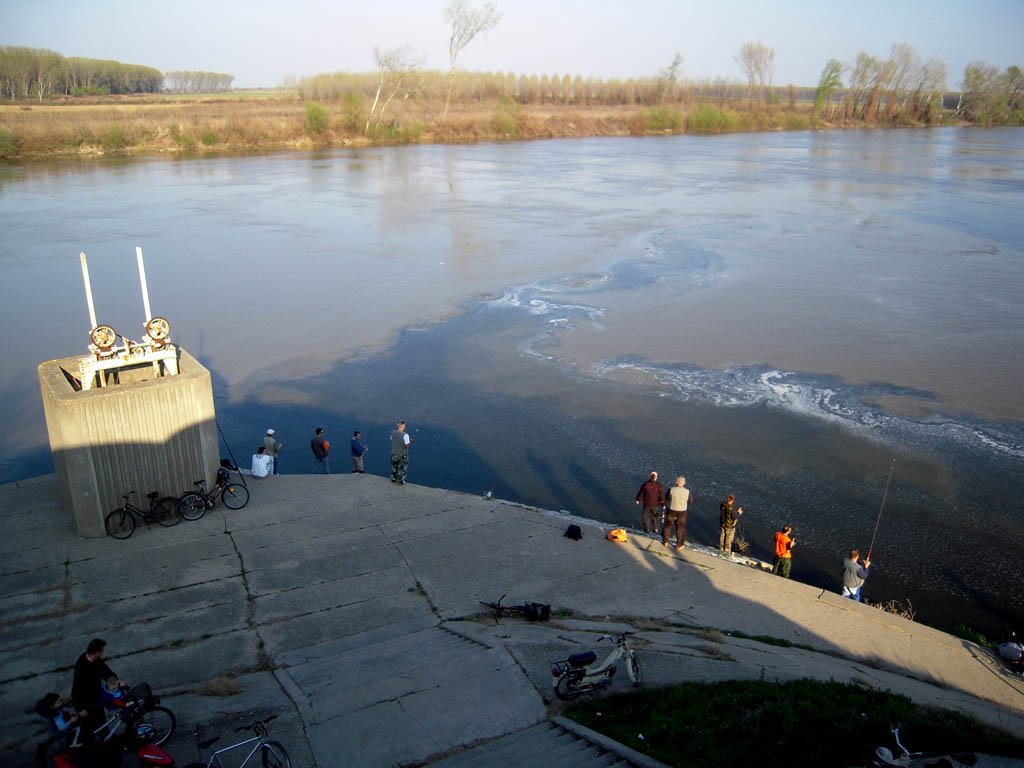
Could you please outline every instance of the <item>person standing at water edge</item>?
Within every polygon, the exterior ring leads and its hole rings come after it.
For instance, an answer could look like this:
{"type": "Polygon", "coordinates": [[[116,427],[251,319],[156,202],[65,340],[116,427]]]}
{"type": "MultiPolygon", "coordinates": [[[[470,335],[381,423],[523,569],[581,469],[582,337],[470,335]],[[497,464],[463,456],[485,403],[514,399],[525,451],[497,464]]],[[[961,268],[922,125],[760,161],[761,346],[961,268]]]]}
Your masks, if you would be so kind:
{"type": "Polygon", "coordinates": [[[685,486],[685,477],[679,476],[672,487],[667,492],[667,508],[665,522],[662,531],[662,542],[664,546],[668,547],[671,528],[675,527],[676,543],[676,550],[682,550],[686,540],[686,529],[688,504],[691,498],[691,492],[685,486]]]}
{"type": "Polygon", "coordinates": [[[406,425],[404,421],[397,421],[396,429],[391,432],[391,481],[400,484],[405,484],[406,480],[409,458],[409,450],[412,440],[411,436],[406,431],[406,425]]]}
{"type": "Polygon", "coordinates": [[[315,436],[311,440],[311,448],[316,464],[315,473],[325,474],[329,474],[329,462],[328,458],[329,448],[329,443],[323,436],[324,429],[319,427],[315,429],[315,436]]]}
{"type": "Polygon", "coordinates": [[[258,448],[256,453],[252,456],[251,467],[251,474],[257,478],[264,478],[271,474],[273,469],[273,459],[267,454],[265,446],[261,445],[258,448]]]}
{"type": "Polygon", "coordinates": [[[735,497],[731,493],[720,506],[720,542],[719,547],[722,552],[731,553],[732,545],[739,517],[744,513],[742,507],[734,508],[735,497]]]}
{"type": "Polygon", "coordinates": [[[845,560],[842,576],[842,596],[860,602],[862,598],[861,591],[863,585],[868,576],[868,570],[870,566],[870,559],[865,559],[862,566],[859,562],[859,549],[851,549],[848,560],[845,560]]]}
{"type": "Polygon", "coordinates": [[[353,435],[351,442],[352,473],[364,473],[364,463],[363,456],[366,450],[366,446],[362,443],[360,431],[356,430],[353,435]]]}
{"type": "Polygon", "coordinates": [[[283,447],[283,443],[278,442],[275,438],[275,429],[269,428],[264,439],[264,445],[267,453],[271,457],[273,466],[272,471],[273,475],[278,475],[278,457],[280,452],[283,447]]]}
{"type": "Polygon", "coordinates": [[[661,517],[661,511],[665,504],[665,497],[663,488],[657,479],[659,474],[655,471],[651,471],[649,479],[642,484],[636,496],[636,503],[642,506],[642,523],[644,532],[657,532],[661,517]]]}
{"type": "Polygon", "coordinates": [[[780,531],[775,532],[774,536],[775,558],[772,570],[774,574],[781,576],[785,578],[790,578],[791,565],[792,557],[791,553],[795,540],[791,537],[792,527],[785,524],[780,531]]]}

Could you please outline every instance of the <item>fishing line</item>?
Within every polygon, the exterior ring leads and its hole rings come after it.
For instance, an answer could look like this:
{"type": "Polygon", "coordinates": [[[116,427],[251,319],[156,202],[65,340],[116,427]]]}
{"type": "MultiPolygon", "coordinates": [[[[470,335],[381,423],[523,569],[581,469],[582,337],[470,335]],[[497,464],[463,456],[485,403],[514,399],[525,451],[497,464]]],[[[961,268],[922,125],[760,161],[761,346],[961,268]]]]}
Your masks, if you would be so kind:
{"type": "Polygon", "coordinates": [[[884,492],[874,530],[866,559],[870,560],[871,554],[884,507],[892,476],[895,463],[895,458],[893,458],[884,492]]]}

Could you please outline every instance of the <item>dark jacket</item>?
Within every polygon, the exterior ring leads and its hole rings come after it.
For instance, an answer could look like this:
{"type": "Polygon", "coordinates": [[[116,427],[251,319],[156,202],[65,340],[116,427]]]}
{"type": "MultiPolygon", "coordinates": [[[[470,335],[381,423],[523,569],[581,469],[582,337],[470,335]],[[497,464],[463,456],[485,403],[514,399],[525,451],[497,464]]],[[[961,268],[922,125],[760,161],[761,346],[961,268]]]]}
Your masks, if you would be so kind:
{"type": "Polygon", "coordinates": [[[74,671],[71,698],[76,711],[91,710],[98,706],[102,682],[114,674],[103,660],[90,661],[84,652],[77,660],[74,671]]]}
{"type": "Polygon", "coordinates": [[[641,487],[635,499],[645,507],[665,506],[665,496],[663,488],[660,483],[655,480],[647,480],[641,487]]]}
{"type": "Polygon", "coordinates": [[[329,451],[329,444],[322,435],[314,437],[311,441],[311,449],[316,459],[321,460],[327,456],[329,451]]]}
{"type": "Polygon", "coordinates": [[[739,517],[735,510],[734,503],[724,502],[720,506],[720,525],[724,528],[734,528],[736,525],[739,517]]]}

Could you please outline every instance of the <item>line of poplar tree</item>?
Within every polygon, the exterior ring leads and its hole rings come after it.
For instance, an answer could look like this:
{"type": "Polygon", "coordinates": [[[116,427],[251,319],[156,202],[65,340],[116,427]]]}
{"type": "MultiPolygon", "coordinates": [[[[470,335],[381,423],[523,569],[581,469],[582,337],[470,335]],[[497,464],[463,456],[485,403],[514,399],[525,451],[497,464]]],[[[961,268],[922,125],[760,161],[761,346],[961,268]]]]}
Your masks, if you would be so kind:
{"type": "Polygon", "coordinates": [[[234,75],[200,71],[178,71],[163,73],[155,68],[109,60],[65,56],[53,50],[14,46],[1,46],[0,51],[0,97],[13,100],[34,98],[40,100],[56,96],[78,96],[143,93],[154,93],[164,89],[176,91],[194,92],[229,91],[234,75]]]}

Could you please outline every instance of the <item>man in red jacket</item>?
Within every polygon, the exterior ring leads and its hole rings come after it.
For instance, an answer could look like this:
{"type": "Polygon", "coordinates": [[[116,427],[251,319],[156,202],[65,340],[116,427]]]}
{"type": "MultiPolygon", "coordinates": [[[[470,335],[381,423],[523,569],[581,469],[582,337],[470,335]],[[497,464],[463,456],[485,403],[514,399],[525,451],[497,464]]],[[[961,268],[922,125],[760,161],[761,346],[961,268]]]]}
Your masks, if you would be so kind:
{"type": "Polygon", "coordinates": [[[642,521],[644,532],[658,532],[660,528],[662,510],[665,505],[665,496],[663,488],[657,479],[659,474],[655,471],[651,471],[649,480],[643,483],[636,497],[636,503],[643,506],[642,521]]]}

